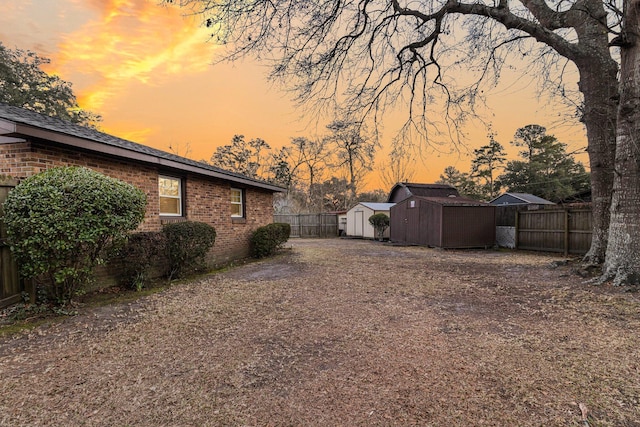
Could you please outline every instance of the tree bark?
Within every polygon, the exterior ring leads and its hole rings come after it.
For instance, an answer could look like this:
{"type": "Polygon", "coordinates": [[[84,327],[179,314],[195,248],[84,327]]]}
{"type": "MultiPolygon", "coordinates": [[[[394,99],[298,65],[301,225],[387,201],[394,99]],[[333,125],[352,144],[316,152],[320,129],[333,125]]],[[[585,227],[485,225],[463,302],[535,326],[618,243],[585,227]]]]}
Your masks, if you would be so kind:
{"type": "Polygon", "coordinates": [[[618,109],[615,166],[608,243],[602,280],[614,279],[614,285],[640,284],[640,43],[640,0],[624,0],[625,14],[620,44],[621,49],[620,104],[618,109]]]}
{"type": "MultiPolygon", "coordinates": [[[[579,89],[584,97],[584,107],[582,118],[587,132],[589,161],[591,174],[593,223],[591,248],[582,261],[588,265],[600,265],[605,261],[610,220],[610,212],[616,142],[616,119],[619,102],[618,66],[611,56],[608,34],[605,26],[599,24],[596,19],[586,20],[581,11],[571,15],[573,25],[580,41],[574,55],[570,56],[578,68],[580,76],[579,89]]],[[[606,14],[601,0],[584,0],[584,7],[592,12],[594,17],[606,18],[606,14]]]]}
{"type": "Polygon", "coordinates": [[[589,161],[591,174],[592,204],[593,219],[592,230],[592,241],[590,249],[582,261],[589,265],[599,265],[603,263],[607,247],[608,228],[610,220],[611,191],[613,184],[614,156],[615,155],[617,98],[618,94],[616,69],[606,65],[597,66],[592,62],[581,67],[577,62],[580,73],[580,89],[584,96],[584,106],[583,119],[587,132],[589,161]],[[603,75],[614,74],[603,80],[603,75]]]}

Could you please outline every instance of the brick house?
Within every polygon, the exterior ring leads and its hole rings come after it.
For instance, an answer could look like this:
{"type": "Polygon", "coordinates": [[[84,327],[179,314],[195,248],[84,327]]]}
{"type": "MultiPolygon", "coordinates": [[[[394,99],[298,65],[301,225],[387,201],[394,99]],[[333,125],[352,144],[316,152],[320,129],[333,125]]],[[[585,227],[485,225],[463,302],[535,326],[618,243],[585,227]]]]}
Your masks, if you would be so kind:
{"type": "Polygon", "coordinates": [[[84,166],[134,185],[143,190],[147,194],[148,204],[145,219],[139,228],[140,231],[159,231],[164,223],[188,220],[204,222],[215,227],[218,236],[210,257],[211,264],[221,265],[233,260],[247,256],[249,252],[249,237],[256,228],[273,222],[273,193],[284,190],[275,185],[254,179],[87,128],[20,108],[0,104],[0,174],[20,180],[51,167],[67,165],[84,166]]]}

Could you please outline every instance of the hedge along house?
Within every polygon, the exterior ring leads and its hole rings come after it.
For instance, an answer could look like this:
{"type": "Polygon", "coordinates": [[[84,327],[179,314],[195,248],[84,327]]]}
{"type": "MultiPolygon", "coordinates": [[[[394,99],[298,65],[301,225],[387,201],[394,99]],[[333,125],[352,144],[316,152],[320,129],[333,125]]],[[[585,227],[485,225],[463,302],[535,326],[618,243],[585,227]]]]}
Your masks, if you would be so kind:
{"type": "Polygon", "coordinates": [[[160,231],[163,224],[188,220],[204,222],[214,226],[218,235],[209,257],[211,265],[221,265],[249,254],[249,238],[254,230],[273,221],[273,193],[284,190],[277,186],[110,135],[20,108],[0,104],[0,175],[7,175],[20,180],[49,168],[59,166],[83,166],[134,185],[146,192],[148,202],[145,219],[138,231],[160,231]]]}
{"type": "MultiPolygon", "coordinates": [[[[347,211],[346,218],[346,235],[352,237],[357,237],[374,239],[377,238],[374,227],[369,223],[369,217],[378,213],[383,213],[389,216],[391,207],[394,206],[394,203],[384,203],[360,202],[349,210],[347,211]]],[[[389,228],[384,233],[383,238],[389,238],[389,228]]]]}
{"type": "Polygon", "coordinates": [[[394,205],[390,210],[391,215],[390,238],[392,242],[444,248],[466,248],[493,247],[495,243],[495,207],[486,203],[462,197],[426,197],[412,196],[394,205]]]}

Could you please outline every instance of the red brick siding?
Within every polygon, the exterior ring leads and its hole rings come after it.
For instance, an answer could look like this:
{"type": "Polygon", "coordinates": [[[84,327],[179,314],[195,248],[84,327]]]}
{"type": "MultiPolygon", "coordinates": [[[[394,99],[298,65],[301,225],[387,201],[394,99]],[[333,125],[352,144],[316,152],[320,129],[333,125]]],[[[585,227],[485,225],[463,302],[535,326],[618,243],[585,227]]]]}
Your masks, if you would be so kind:
{"type": "Polygon", "coordinates": [[[233,221],[230,212],[230,189],[237,186],[227,181],[178,173],[174,171],[162,171],[154,167],[100,155],[67,149],[58,146],[29,141],[24,143],[0,144],[0,175],[6,175],[19,179],[23,179],[51,167],[69,165],[88,167],[104,174],[132,184],[146,192],[148,203],[145,219],[138,231],[159,231],[163,222],[181,220],[171,217],[159,217],[158,175],[176,176],[183,178],[184,210],[184,219],[208,223],[216,228],[217,235],[216,242],[209,258],[211,265],[222,265],[232,260],[247,256],[249,252],[248,241],[250,235],[256,228],[273,222],[272,192],[245,187],[245,220],[233,221]]]}
{"type": "Polygon", "coordinates": [[[24,143],[0,145],[0,173],[11,176],[20,180],[40,172],[48,168],[59,166],[84,166],[129,183],[143,190],[147,196],[148,204],[144,223],[139,227],[140,231],[160,230],[157,172],[154,168],[101,156],[66,149],[55,146],[49,146],[39,143],[26,142],[24,143]]]}
{"type": "Polygon", "coordinates": [[[231,260],[246,257],[249,253],[249,238],[252,232],[259,227],[273,222],[272,192],[249,188],[244,188],[246,214],[244,219],[231,219],[231,188],[241,187],[221,180],[216,181],[189,175],[186,180],[186,217],[190,220],[208,223],[215,227],[217,233],[216,242],[212,251],[210,261],[218,265],[227,263],[231,260]]]}

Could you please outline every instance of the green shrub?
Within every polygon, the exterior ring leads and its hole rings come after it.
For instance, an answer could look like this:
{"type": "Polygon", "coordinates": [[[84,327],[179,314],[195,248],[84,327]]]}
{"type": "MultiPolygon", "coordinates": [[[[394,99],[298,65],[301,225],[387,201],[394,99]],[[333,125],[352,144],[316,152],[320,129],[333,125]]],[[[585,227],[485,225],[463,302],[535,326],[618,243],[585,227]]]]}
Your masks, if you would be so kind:
{"type": "Polygon", "coordinates": [[[157,264],[157,260],[167,256],[167,238],[163,232],[137,232],[129,235],[124,243],[116,249],[116,253],[111,261],[111,265],[119,272],[117,276],[119,284],[139,291],[143,288],[148,280],[152,267],[157,264]]]}
{"type": "Polygon", "coordinates": [[[261,258],[271,255],[285,243],[289,238],[291,232],[291,228],[290,224],[284,223],[272,223],[257,229],[252,235],[250,239],[252,256],[256,258],[261,258]]]}
{"type": "Polygon", "coordinates": [[[163,230],[167,239],[168,250],[170,269],[170,278],[177,277],[181,277],[201,270],[206,269],[205,256],[215,243],[216,233],[215,228],[203,222],[186,221],[164,225],[163,230]]]}
{"type": "Polygon", "coordinates": [[[383,240],[385,230],[389,227],[390,223],[390,217],[383,213],[378,213],[369,217],[369,222],[374,228],[377,236],[379,240],[383,240]]]}
{"type": "Polygon", "coordinates": [[[146,203],[146,194],[133,186],[89,169],[80,167],[60,167],[47,170],[24,180],[11,191],[4,205],[4,220],[7,230],[8,239],[22,275],[27,278],[45,277],[50,283],[52,296],[60,303],[70,301],[91,278],[95,265],[101,262],[101,252],[109,242],[126,237],[127,232],[136,228],[144,218],[146,203]]]}

